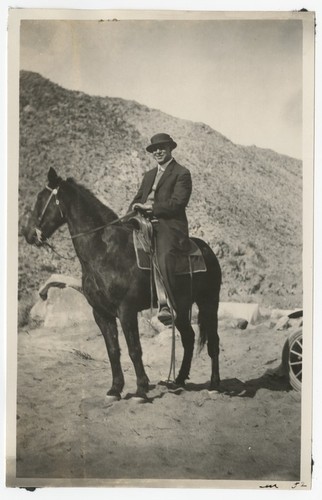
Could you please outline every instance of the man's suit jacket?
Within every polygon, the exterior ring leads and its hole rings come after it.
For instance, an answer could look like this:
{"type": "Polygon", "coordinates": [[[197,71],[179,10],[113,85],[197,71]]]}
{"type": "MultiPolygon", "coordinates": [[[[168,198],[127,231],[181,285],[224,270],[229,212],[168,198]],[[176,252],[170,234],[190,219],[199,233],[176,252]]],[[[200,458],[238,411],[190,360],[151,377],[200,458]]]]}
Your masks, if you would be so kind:
{"type": "MultiPolygon", "coordinates": [[[[189,241],[188,224],[185,209],[187,205],[191,194],[192,186],[191,176],[188,169],[180,165],[173,159],[167,166],[156,187],[153,205],[153,214],[159,221],[158,233],[169,240],[169,245],[178,250],[184,252],[189,250],[189,241]]],[[[130,210],[135,203],[145,203],[151,191],[157,171],[156,167],[145,173],[139,190],[131,204],[130,210]]]]}

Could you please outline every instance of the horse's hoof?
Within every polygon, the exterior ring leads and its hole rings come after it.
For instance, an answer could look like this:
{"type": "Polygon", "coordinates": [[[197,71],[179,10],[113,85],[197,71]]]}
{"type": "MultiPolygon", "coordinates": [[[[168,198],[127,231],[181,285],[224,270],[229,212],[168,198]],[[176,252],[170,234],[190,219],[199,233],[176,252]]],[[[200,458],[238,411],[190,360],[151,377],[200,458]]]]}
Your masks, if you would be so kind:
{"type": "Polygon", "coordinates": [[[218,384],[214,385],[211,385],[211,383],[207,390],[209,394],[219,394],[220,392],[220,388],[218,384]]]}
{"type": "Polygon", "coordinates": [[[120,400],[121,398],[116,396],[110,395],[106,395],[105,400],[108,404],[109,403],[115,402],[120,400]]]}
{"type": "Polygon", "coordinates": [[[120,394],[113,391],[108,391],[105,397],[106,402],[110,403],[112,402],[119,401],[121,399],[121,395],[120,394]]]}
{"type": "Polygon", "coordinates": [[[185,389],[185,384],[186,383],[175,380],[176,381],[169,382],[168,385],[168,392],[175,394],[181,394],[185,389]]]}
{"type": "Polygon", "coordinates": [[[146,395],[142,395],[136,394],[131,397],[131,401],[136,404],[142,404],[147,402],[148,400],[147,396],[146,395]]]}
{"type": "Polygon", "coordinates": [[[136,396],[135,396],[131,398],[131,401],[136,404],[141,404],[146,403],[146,399],[142,397],[136,396]]]}
{"type": "Polygon", "coordinates": [[[215,395],[220,394],[220,391],[217,389],[209,389],[211,388],[207,389],[208,394],[211,395],[215,395]]]}
{"type": "Polygon", "coordinates": [[[185,380],[176,379],[173,383],[172,383],[174,387],[178,388],[185,389],[185,380]]]}

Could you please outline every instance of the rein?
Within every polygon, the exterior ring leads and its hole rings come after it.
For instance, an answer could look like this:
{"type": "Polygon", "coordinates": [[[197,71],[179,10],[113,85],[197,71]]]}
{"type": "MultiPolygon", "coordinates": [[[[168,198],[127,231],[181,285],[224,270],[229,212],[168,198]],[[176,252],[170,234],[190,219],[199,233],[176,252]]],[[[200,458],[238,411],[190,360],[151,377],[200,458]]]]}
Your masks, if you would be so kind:
{"type": "Polygon", "coordinates": [[[93,233],[119,222],[123,222],[125,220],[129,218],[137,212],[133,211],[124,216],[113,220],[113,221],[110,222],[95,228],[82,232],[78,233],[74,235],[71,235],[71,239],[73,239],[93,233]]]}
{"type": "Polygon", "coordinates": [[[50,248],[52,251],[54,253],[61,258],[65,259],[66,260],[74,260],[76,257],[76,255],[72,256],[65,256],[59,253],[52,244],[48,243],[48,242],[46,239],[43,243],[44,246],[50,248]]]}

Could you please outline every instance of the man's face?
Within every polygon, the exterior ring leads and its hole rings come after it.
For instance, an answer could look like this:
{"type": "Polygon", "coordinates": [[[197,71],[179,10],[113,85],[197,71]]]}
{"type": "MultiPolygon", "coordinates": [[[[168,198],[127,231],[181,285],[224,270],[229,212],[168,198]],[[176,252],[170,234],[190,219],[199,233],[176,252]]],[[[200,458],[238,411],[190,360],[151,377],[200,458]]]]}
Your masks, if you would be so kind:
{"type": "Polygon", "coordinates": [[[172,150],[170,145],[168,144],[161,144],[152,151],[153,158],[157,161],[159,165],[162,165],[170,160],[172,156],[171,153],[172,150]]]}

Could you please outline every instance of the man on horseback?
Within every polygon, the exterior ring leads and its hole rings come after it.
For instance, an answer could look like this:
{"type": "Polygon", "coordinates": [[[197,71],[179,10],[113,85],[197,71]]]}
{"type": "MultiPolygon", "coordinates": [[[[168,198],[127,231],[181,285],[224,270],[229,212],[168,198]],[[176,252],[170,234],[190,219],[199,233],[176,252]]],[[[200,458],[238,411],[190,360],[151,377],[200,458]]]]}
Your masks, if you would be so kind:
{"type": "MultiPolygon", "coordinates": [[[[144,400],[149,389],[149,382],[143,363],[137,316],[138,312],[148,308],[151,289],[148,275],[139,271],[132,234],[136,235],[127,224],[119,224],[120,220],[115,213],[101,202],[87,189],[70,178],[63,180],[51,166],[48,172],[46,186],[38,193],[35,205],[24,232],[28,243],[42,247],[61,225],[67,224],[74,248],[82,268],[82,290],[93,311],[94,318],[103,335],[111,365],[112,383],[106,397],[119,400],[124,387],[124,376],[122,371],[118,338],[117,317],[122,327],[131,359],[135,369],[137,381],[136,396],[144,400]]],[[[221,272],[218,260],[207,243],[198,238],[188,239],[188,227],[185,211],[191,192],[191,178],[188,170],[176,163],[171,154],[176,144],[166,133],[152,137],[148,150],[154,153],[158,165],[166,166],[165,171],[157,178],[158,167],[146,173],[139,191],[132,204],[149,212],[158,219],[156,231],[157,247],[153,257],[157,254],[162,268],[169,303],[176,308],[175,328],[180,332],[184,354],[178,375],[172,374],[176,385],[183,386],[189,377],[195,341],[195,332],[191,325],[190,310],[194,302],[198,308],[199,340],[200,348],[206,344],[211,362],[210,390],[218,390],[220,382],[219,362],[218,310],[221,279],[221,272]],[[183,269],[176,269],[176,280],[174,280],[174,258],[180,255],[180,264],[184,264],[183,269]],[[203,265],[194,266],[200,255],[203,265]],[[190,243],[197,248],[187,254],[190,249],[190,243]]],[[[160,304],[167,303],[161,296],[160,304]]],[[[155,277],[159,278],[159,273],[155,271],[155,277]]]]}
{"type": "Polygon", "coordinates": [[[145,173],[140,187],[130,206],[130,210],[136,210],[144,213],[148,216],[156,218],[158,222],[154,226],[155,236],[156,254],[159,267],[168,299],[168,304],[159,311],[158,317],[163,323],[168,323],[171,318],[170,304],[176,311],[176,302],[174,297],[175,281],[175,270],[176,258],[181,255],[187,255],[190,247],[188,225],[185,209],[190,198],[192,187],[191,175],[188,169],[178,164],[172,156],[172,151],[178,146],[169,135],[164,133],[158,133],[151,138],[151,142],[145,149],[152,154],[158,165],[154,168],[145,173]]]}

